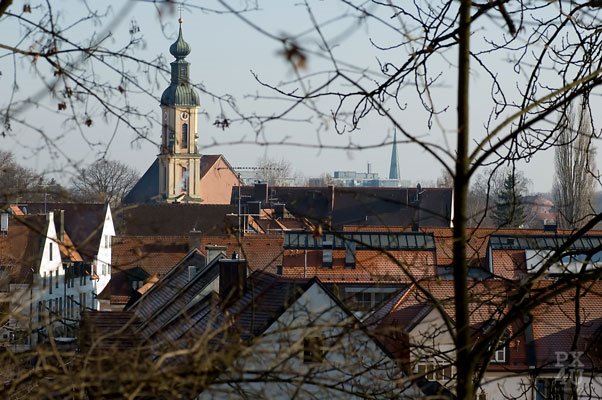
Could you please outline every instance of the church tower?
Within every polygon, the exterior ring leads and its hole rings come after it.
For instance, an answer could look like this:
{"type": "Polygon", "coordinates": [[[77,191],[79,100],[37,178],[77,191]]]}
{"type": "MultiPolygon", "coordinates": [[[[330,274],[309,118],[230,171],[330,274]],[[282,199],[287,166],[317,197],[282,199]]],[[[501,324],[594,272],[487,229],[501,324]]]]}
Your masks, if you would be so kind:
{"type": "Polygon", "coordinates": [[[190,83],[189,72],[190,64],[184,59],[191,51],[190,45],[183,39],[182,30],[182,19],[179,18],[179,34],[176,42],[171,45],[169,51],[176,58],[171,64],[171,81],[169,86],[162,94],[160,103],[161,107],[162,129],[160,152],[158,156],[159,168],[159,194],[163,201],[172,202],[201,202],[201,175],[201,156],[197,148],[199,96],[190,83]]]}

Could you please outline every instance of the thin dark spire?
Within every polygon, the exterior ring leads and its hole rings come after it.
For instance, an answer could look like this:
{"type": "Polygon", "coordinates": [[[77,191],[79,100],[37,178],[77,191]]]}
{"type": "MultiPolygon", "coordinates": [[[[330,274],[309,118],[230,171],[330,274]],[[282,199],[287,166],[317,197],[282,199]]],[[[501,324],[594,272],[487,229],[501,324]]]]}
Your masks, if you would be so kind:
{"type": "Polygon", "coordinates": [[[394,130],[394,137],[392,151],[390,164],[389,179],[395,180],[399,180],[400,178],[398,159],[397,151],[397,147],[396,130],[394,130]]]}

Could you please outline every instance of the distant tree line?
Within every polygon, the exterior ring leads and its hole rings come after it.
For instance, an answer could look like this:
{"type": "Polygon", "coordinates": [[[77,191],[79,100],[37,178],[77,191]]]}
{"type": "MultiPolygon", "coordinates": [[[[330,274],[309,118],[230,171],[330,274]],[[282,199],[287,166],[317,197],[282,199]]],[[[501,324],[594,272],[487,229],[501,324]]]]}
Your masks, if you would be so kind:
{"type": "Polygon", "coordinates": [[[140,175],[136,170],[121,162],[112,160],[97,160],[85,168],[81,169],[78,174],[71,178],[69,185],[65,186],[54,179],[47,177],[19,164],[12,152],[0,150],[0,203],[5,204],[28,202],[50,202],[69,201],[92,202],[107,202],[114,206],[119,204],[121,200],[129,191],[138,180],[140,175]]]}

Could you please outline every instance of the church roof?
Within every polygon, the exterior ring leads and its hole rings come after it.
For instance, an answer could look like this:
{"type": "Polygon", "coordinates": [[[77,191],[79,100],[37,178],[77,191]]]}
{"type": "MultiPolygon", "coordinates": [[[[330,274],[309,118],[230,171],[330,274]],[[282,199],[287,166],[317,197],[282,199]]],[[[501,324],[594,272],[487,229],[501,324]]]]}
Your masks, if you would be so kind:
{"type": "Polygon", "coordinates": [[[157,158],[153,163],[138,181],[126,196],[122,199],[122,203],[127,204],[152,202],[155,197],[159,195],[159,162],[157,158]]]}

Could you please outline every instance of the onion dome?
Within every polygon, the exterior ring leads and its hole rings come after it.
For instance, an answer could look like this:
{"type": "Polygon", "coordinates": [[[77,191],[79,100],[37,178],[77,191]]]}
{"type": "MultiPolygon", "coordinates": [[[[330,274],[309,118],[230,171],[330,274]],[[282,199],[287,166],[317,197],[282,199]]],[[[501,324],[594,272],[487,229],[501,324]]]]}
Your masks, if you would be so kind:
{"type": "Polygon", "coordinates": [[[179,30],[179,34],[177,40],[171,45],[169,50],[172,55],[177,59],[182,59],[189,55],[191,51],[190,45],[183,39],[182,30],[182,20],[180,17],[179,21],[180,25],[179,30]]]}
{"type": "Polygon", "coordinates": [[[182,30],[182,19],[179,20],[180,25],[178,38],[170,47],[170,53],[176,58],[171,64],[171,79],[169,87],[163,93],[161,97],[161,106],[199,106],[199,95],[190,83],[189,76],[189,68],[190,64],[184,59],[191,51],[190,45],[183,39],[182,30]]]}

